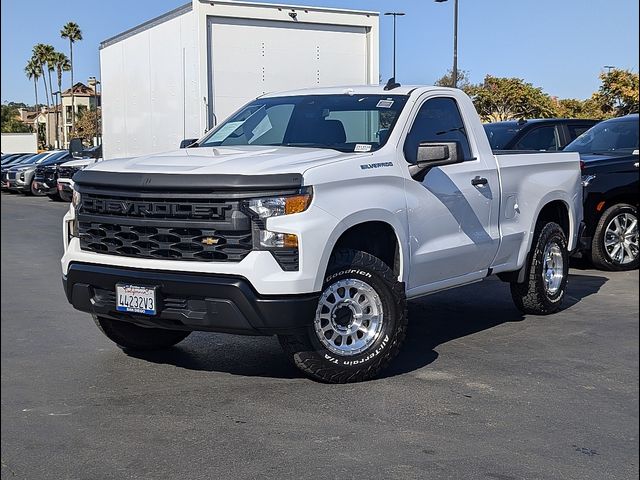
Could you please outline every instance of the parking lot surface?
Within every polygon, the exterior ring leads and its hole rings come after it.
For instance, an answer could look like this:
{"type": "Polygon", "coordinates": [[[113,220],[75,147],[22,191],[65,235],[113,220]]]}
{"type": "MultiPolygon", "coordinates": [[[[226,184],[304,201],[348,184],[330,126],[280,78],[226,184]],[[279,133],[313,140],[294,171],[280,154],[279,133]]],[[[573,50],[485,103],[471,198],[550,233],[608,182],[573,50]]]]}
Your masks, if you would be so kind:
{"type": "Polygon", "coordinates": [[[68,206],[41,198],[3,194],[1,226],[2,478],[57,479],[367,478],[394,479],[629,479],[638,477],[638,272],[608,273],[579,267],[572,270],[564,311],[548,317],[524,316],[512,305],[508,285],[492,278],[478,284],[429,296],[410,305],[410,328],[404,350],[382,378],[361,384],[324,385],[305,378],[285,359],[275,338],[196,333],[168,352],[132,356],[121,351],[99,332],[88,315],[73,310],[66,302],[60,281],[61,219],[68,206]]]}

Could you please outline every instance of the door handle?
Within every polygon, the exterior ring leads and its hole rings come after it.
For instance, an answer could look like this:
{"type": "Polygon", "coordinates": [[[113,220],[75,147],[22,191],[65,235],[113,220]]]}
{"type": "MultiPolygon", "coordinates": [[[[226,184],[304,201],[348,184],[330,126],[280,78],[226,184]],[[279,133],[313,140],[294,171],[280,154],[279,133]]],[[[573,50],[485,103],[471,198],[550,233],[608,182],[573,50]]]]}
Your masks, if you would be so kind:
{"type": "Polygon", "coordinates": [[[474,186],[484,186],[488,184],[488,180],[486,178],[478,176],[477,176],[471,180],[471,184],[474,186]]]}

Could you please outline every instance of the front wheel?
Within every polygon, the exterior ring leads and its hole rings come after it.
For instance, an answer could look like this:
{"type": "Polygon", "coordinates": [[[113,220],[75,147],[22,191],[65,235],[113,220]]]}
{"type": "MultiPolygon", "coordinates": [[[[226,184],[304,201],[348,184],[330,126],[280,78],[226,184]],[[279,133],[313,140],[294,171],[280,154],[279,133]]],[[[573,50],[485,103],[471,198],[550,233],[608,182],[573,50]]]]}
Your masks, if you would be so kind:
{"type": "Polygon", "coordinates": [[[376,257],[364,252],[353,250],[340,250],[332,255],[312,325],[304,335],[279,335],[281,345],[297,367],[312,378],[331,383],[344,383],[361,381],[373,378],[396,356],[405,337],[407,324],[406,305],[404,287],[386,264],[376,257]]]}
{"type": "Polygon", "coordinates": [[[510,284],[512,297],[516,307],[524,313],[542,315],[554,313],[559,309],[564,298],[568,277],[569,263],[567,241],[563,230],[557,223],[549,222],[536,228],[532,249],[528,257],[528,275],[523,283],[514,282],[510,284]]]}
{"type": "Polygon", "coordinates": [[[72,200],[72,194],[64,190],[59,190],[58,195],[59,193],[60,200],[64,202],[71,202],[72,200]]]}
{"type": "Polygon", "coordinates": [[[94,320],[99,329],[111,340],[123,349],[136,350],[155,350],[168,348],[178,343],[187,337],[190,332],[186,331],[172,330],[157,328],[147,328],[138,326],[124,321],[114,320],[103,317],[94,316],[94,320]]]}
{"type": "Polygon", "coordinates": [[[637,208],[628,204],[616,204],[607,209],[602,215],[596,227],[592,241],[591,258],[594,265],[600,269],[616,271],[632,270],[638,268],[639,262],[639,247],[637,217],[637,208]]]}

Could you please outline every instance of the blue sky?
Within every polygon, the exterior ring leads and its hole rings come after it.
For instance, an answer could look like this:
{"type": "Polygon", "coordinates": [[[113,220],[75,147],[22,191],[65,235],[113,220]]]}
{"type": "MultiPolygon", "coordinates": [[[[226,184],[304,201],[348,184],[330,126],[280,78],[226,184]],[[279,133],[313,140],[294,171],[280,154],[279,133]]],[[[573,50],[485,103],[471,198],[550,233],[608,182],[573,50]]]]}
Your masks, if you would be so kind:
{"type": "MultiPolygon", "coordinates": [[[[478,82],[487,74],[520,77],[561,98],[587,98],[599,85],[598,75],[605,64],[638,71],[638,0],[460,0],[459,49],[459,68],[470,71],[471,81],[478,82]]],[[[68,45],[59,36],[60,27],[69,20],[78,22],[85,38],[75,49],[75,80],[84,82],[91,75],[99,76],[98,46],[100,41],[183,4],[187,0],[110,0],[104,1],[74,0],[1,0],[1,100],[33,103],[33,84],[25,78],[23,71],[34,43],[49,43],[68,54],[68,45]]],[[[383,11],[393,10],[406,12],[406,16],[398,19],[398,49],[397,68],[399,82],[407,84],[431,84],[452,65],[452,44],[453,0],[437,4],[430,0],[295,0],[287,3],[383,11]]],[[[392,43],[391,17],[381,16],[381,33],[380,56],[382,77],[386,80],[391,73],[392,43]]]]}

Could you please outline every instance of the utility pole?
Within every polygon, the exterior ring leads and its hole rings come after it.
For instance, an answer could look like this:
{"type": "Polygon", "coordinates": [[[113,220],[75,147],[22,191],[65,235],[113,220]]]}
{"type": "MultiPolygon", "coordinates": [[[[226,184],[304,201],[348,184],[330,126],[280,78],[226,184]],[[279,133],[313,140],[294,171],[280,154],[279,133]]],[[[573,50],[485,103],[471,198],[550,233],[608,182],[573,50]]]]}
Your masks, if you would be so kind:
{"type": "Polygon", "coordinates": [[[406,15],[402,12],[385,12],[384,15],[389,16],[389,15],[393,16],[393,77],[395,82],[396,74],[396,17],[406,15]]]}
{"type": "MultiPolygon", "coordinates": [[[[454,0],[454,28],[453,43],[454,41],[453,50],[453,56],[452,79],[453,87],[457,88],[458,75],[457,56],[458,32],[458,0],[454,0]]],[[[437,3],[443,3],[449,0],[433,0],[437,3]]]]}

